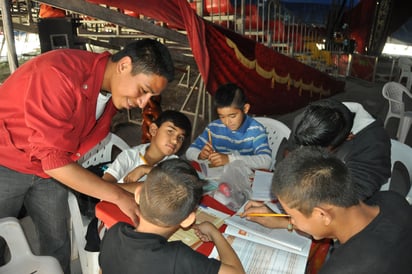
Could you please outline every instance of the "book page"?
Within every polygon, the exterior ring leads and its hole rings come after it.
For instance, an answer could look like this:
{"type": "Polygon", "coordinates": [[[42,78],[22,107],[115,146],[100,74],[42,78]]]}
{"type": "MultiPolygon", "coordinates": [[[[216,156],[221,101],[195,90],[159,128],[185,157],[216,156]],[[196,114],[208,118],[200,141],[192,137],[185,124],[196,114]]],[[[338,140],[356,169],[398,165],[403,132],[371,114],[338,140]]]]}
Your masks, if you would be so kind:
{"type": "MultiPolygon", "coordinates": [[[[239,258],[246,272],[250,274],[264,273],[279,274],[283,274],[287,273],[294,274],[304,274],[307,261],[307,256],[304,256],[263,245],[236,237],[231,236],[227,236],[228,239],[239,258]]],[[[218,254],[215,247],[214,249],[209,257],[218,258],[218,254]]]]}
{"type": "Polygon", "coordinates": [[[311,241],[308,241],[306,245],[303,247],[301,251],[282,245],[277,245],[270,241],[266,239],[247,232],[243,230],[231,225],[227,225],[226,229],[225,230],[225,234],[231,235],[240,238],[260,244],[275,248],[276,246],[279,249],[289,252],[295,253],[306,257],[308,256],[311,246],[311,241]]]}
{"type": "MultiPolygon", "coordinates": [[[[237,213],[236,215],[230,217],[225,220],[226,224],[236,227],[246,232],[252,236],[260,237],[264,239],[274,247],[279,248],[286,247],[290,250],[295,250],[296,253],[301,253],[307,245],[312,240],[306,237],[299,234],[294,231],[291,232],[285,229],[274,229],[265,227],[257,223],[250,221],[245,218],[241,218],[237,213]]],[[[244,205],[238,210],[238,214],[239,213],[244,211],[244,205]]]]}
{"type": "Polygon", "coordinates": [[[271,194],[271,187],[273,175],[273,172],[269,172],[257,170],[256,169],[255,173],[252,186],[252,195],[251,199],[253,200],[262,201],[270,201],[274,199],[271,194]]]}
{"type": "MultiPolygon", "coordinates": [[[[229,215],[218,211],[208,207],[199,207],[196,213],[196,223],[200,223],[206,221],[208,221],[215,225],[219,229],[224,223],[225,218],[229,217],[229,215]]],[[[203,242],[199,239],[192,228],[186,230],[181,228],[170,237],[168,241],[176,241],[180,240],[187,245],[195,249],[203,242]]]]}

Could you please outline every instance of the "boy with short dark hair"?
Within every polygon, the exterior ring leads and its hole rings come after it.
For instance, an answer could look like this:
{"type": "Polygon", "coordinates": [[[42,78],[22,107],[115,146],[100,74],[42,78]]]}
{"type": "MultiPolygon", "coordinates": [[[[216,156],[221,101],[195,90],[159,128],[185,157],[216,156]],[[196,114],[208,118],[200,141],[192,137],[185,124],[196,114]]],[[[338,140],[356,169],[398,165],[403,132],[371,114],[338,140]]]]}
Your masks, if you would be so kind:
{"type": "Polygon", "coordinates": [[[138,183],[144,181],[147,173],[158,163],[167,159],[176,158],[176,154],[181,149],[191,132],[191,124],[189,119],[181,112],[172,110],[166,110],[160,114],[158,118],[149,126],[149,132],[151,136],[151,142],[146,144],[142,144],[122,151],[104,173],[103,179],[114,183],[119,182],[124,184],[120,185],[125,189],[133,193],[138,183]]]}
{"type": "Polygon", "coordinates": [[[297,146],[321,146],[327,148],[331,151],[340,159],[345,162],[350,171],[352,177],[356,184],[358,197],[363,200],[370,198],[375,192],[379,191],[382,185],[386,183],[391,174],[391,147],[390,138],[381,121],[374,119],[360,104],[351,102],[340,102],[331,98],[318,101],[316,101],[307,106],[302,114],[296,117],[289,141],[289,148],[292,149],[297,146]]]}
{"type": "Polygon", "coordinates": [[[167,242],[168,238],[181,227],[186,228],[190,227],[195,221],[196,216],[195,212],[202,196],[203,181],[199,179],[198,174],[188,162],[180,159],[172,159],[162,162],[151,170],[141,188],[136,189],[135,198],[140,207],[140,221],[136,228],[124,223],[118,223],[107,231],[102,241],[99,263],[104,274],[119,273],[125,274],[130,273],[176,273],[180,274],[213,273],[223,274],[228,273],[238,274],[244,272],[241,262],[230,245],[218,230],[209,222],[193,225],[196,233],[202,241],[213,241],[219,253],[220,261],[209,258],[193,250],[188,246],[179,241],[167,242]]]}
{"type": "MultiPolygon", "coordinates": [[[[410,257],[412,249],[412,208],[401,194],[392,191],[378,192],[368,200],[363,201],[358,198],[356,191],[356,186],[350,175],[348,169],[343,162],[323,149],[308,146],[299,148],[292,152],[280,162],[275,170],[272,183],[272,192],[278,199],[286,213],[290,215],[290,222],[297,229],[312,235],[314,239],[330,238],[338,240],[340,245],[333,250],[330,257],[322,267],[319,273],[337,274],[350,273],[366,273],[381,274],[392,273],[403,274],[412,273],[412,261],[410,257]]],[[[261,224],[260,219],[265,219],[265,226],[274,227],[279,223],[276,218],[262,217],[253,219],[261,224]]],[[[269,212],[268,208],[263,205],[259,207],[249,205],[244,215],[254,212],[269,212]]]]}
{"type": "Polygon", "coordinates": [[[214,121],[208,125],[201,135],[195,140],[186,152],[186,158],[191,161],[202,160],[208,160],[214,166],[222,166],[228,163],[236,160],[240,160],[248,167],[252,169],[269,169],[271,162],[271,150],[269,146],[266,130],[261,124],[247,114],[250,108],[249,104],[243,90],[234,84],[229,83],[219,87],[214,96],[214,101],[219,119],[214,121]]]}

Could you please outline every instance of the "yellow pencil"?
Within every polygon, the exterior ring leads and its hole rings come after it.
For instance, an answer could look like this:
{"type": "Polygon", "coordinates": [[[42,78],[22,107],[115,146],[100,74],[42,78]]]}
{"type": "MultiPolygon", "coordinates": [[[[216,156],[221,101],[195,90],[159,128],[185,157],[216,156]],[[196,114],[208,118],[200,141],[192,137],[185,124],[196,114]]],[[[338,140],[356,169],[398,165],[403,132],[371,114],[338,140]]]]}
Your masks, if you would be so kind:
{"type": "Polygon", "coordinates": [[[289,217],[291,216],[287,214],[275,213],[250,213],[245,216],[252,217],[289,217]]]}
{"type": "Polygon", "coordinates": [[[209,143],[213,150],[214,152],[214,150],[212,142],[212,137],[210,129],[208,129],[208,139],[209,143]]]}

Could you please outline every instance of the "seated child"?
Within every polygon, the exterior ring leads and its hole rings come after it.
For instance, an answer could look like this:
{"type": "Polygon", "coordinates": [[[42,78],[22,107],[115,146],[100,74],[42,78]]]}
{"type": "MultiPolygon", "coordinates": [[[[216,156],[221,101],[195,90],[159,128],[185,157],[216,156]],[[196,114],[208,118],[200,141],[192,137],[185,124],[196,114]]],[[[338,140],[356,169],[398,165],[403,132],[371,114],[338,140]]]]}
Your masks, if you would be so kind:
{"type": "Polygon", "coordinates": [[[186,161],[179,159],[170,159],[160,163],[150,171],[145,182],[142,187],[136,189],[135,198],[140,207],[140,221],[136,228],[128,224],[120,222],[109,229],[103,238],[99,258],[99,264],[103,274],[152,273],[175,273],[179,274],[214,273],[244,273],[240,260],[230,245],[218,230],[209,222],[193,225],[196,233],[202,241],[212,241],[216,246],[221,261],[210,259],[179,241],[168,242],[168,238],[181,227],[188,228],[195,222],[196,215],[195,213],[201,199],[203,182],[198,176],[194,168],[186,161]]]}
{"type": "Polygon", "coordinates": [[[214,101],[219,119],[214,121],[209,124],[200,136],[194,141],[186,152],[186,158],[191,161],[202,160],[209,160],[212,166],[222,166],[228,163],[236,160],[240,160],[248,167],[252,169],[269,169],[271,162],[271,150],[269,146],[265,127],[247,114],[249,110],[250,106],[242,89],[234,84],[230,83],[218,88],[214,96],[214,101]]]}
{"type": "MultiPolygon", "coordinates": [[[[369,199],[363,202],[356,193],[356,186],[345,164],[334,155],[327,154],[326,150],[311,146],[297,148],[281,161],[275,169],[272,184],[272,192],[278,199],[286,213],[290,215],[290,226],[312,235],[314,239],[330,238],[335,239],[340,243],[333,251],[321,269],[319,273],[337,274],[342,273],[371,273],[375,274],[394,273],[401,274],[412,273],[412,261],[410,257],[412,249],[412,208],[401,194],[390,191],[378,191],[369,199]]],[[[249,219],[270,227],[279,227],[279,219],[286,218],[267,217],[250,217],[249,219]]],[[[255,203],[247,205],[243,217],[250,213],[267,213],[271,210],[263,204],[259,206],[255,203]]],[[[284,220],[283,227],[287,227],[288,220],[284,220]]]]}
{"type": "Polygon", "coordinates": [[[360,104],[347,102],[343,103],[333,99],[323,99],[325,100],[316,101],[307,106],[302,114],[296,117],[294,123],[289,141],[289,147],[293,149],[294,146],[319,146],[326,147],[331,151],[340,159],[345,162],[356,185],[359,198],[363,200],[370,198],[375,192],[379,191],[382,185],[386,183],[391,174],[391,147],[390,138],[383,126],[382,122],[373,118],[360,104]]]}
{"type": "Polygon", "coordinates": [[[191,135],[191,125],[190,121],[183,113],[172,110],[166,110],[150,125],[149,132],[151,135],[151,142],[146,144],[142,144],[122,151],[104,173],[103,179],[114,183],[118,182],[123,183],[122,187],[133,193],[139,181],[144,181],[147,173],[158,163],[165,160],[178,157],[175,155],[180,150],[187,136],[191,135]]]}

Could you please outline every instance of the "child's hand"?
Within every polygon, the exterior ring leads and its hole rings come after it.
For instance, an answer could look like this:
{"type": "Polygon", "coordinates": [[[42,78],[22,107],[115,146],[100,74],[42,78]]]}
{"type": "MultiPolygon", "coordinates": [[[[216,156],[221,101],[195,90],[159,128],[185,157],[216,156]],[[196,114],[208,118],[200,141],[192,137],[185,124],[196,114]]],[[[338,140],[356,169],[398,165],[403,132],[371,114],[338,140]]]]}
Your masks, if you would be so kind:
{"type": "Polygon", "coordinates": [[[210,154],[208,159],[212,166],[216,167],[218,166],[222,166],[228,163],[229,163],[229,156],[226,154],[214,152],[210,154]]]}
{"type": "Polygon", "coordinates": [[[267,217],[247,216],[248,214],[253,213],[274,213],[273,211],[262,202],[253,201],[249,201],[245,206],[244,208],[244,212],[240,214],[240,217],[245,217],[249,220],[260,224],[266,227],[273,228],[285,228],[288,226],[289,222],[289,218],[287,217],[267,217]]]}
{"type": "Polygon", "coordinates": [[[214,152],[214,150],[211,144],[210,143],[206,143],[205,145],[199,154],[198,159],[203,160],[204,160],[208,159],[210,154],[214,152]]]}
{"type": "Polygon", "coordinates": [[[125,182],[123,183],[131,183],[136,182],[145,175],[149,173],[152,168],[152,166],[144,165],[140,165],[142,166],[139,166],[134,169],[124,177],[123,181],[125,182]]]}
{"type": "Polygon", "coordinates": [[[216,227],[211,223],[207,221],[206,221],[199,224],[194,224],[193,227],[194,230],[196,235],[198,236],[200,240],[204,242],[208,242],[210,241],[214,242],[215,237],[213,236],[217,233],[221,234],[220,233],[216,227]]]}

